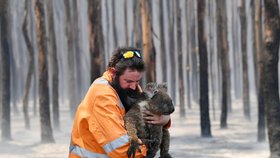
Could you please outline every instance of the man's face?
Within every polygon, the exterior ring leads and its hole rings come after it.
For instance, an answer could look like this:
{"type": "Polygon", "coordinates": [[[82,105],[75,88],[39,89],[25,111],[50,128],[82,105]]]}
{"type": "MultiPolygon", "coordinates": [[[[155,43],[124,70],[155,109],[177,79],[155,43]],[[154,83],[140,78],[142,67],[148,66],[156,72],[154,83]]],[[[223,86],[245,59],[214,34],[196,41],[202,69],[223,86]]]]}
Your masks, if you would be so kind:
{"type": "Polygon", "coordinates": [[[134,70],[134,71],[130,69],[126,69],[122,75],[118,76],[114,76],[111,84],[117,92],[127,112],[136,100],[137,96],[139,96],[139,90],[137,87],[141,78],[142,78],[143,73],[134,70]]]}
{"type": "Polygon", "coordinates": [[[121,88],[123,89],[127,89],[136,90],[137,86],[139,83],[142,77],[143,73],[144,72],[139,72],[135,70],[128,69],[127,68],[121,76],[119,76],[119,83],[121,88]]]}

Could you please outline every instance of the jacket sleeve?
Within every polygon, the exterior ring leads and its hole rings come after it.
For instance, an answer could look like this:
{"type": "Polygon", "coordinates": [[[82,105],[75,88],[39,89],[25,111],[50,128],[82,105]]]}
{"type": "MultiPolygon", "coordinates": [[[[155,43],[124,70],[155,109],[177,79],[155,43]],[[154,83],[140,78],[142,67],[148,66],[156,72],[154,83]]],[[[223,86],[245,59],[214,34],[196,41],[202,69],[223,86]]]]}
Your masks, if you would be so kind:
{"type": "MultiPolygon", "coordinates": [[[[114,93],[106,93],[101,95],[97,95],[94,99],[94,104],[92,107],[92,115],[89,122],[89,126],[90,130],[95,137],[97,142],[100,144],[109,157],[127,158],[127,152],[130,145],[129,140],[126,129],[124,127],[124,121],[120,105],[119,106],[119,101],[117,97],[114,93]]],[[[146,148],[143,144],[140,148],[142,152],[141,153],[137,152],[135,157],[144,157],[146,154],[146,148]]]]}

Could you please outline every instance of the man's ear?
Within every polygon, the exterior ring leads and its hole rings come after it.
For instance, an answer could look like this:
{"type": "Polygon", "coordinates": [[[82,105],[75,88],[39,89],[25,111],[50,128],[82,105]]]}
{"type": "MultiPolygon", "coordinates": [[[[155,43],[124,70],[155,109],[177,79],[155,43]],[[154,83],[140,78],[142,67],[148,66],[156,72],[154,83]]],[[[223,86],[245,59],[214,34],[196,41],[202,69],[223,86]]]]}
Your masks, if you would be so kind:
{"type": "Polygon", "coordinates": [[[116,74],[116,69],[114,67],[110,67],[112,68],[109,68],[109,71],[112,76],[112,78],[115,78],[116,74]]]}

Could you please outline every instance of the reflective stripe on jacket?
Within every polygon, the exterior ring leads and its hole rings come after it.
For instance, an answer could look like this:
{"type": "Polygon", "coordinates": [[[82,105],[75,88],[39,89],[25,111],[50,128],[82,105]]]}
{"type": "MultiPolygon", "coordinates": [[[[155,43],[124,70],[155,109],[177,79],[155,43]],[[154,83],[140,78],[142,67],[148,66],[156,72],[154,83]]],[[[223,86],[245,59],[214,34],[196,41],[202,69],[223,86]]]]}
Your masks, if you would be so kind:
{"type": "MultiPolygon", "coordinates": [[[[81,157],[92,158],[105,158],[109,157],[116,158],[127,158],[127,151],[130,145],[129,142],[129,137],[125,128],[124,127],[124,120],[125,110],[116,92],[110,85],[111,78],[107,70],[103,75],[103,76],[95,80],[90,87],[85,97],[77,109],[71,136],[71,144],[69,150],[69,158],[81,157]]],[[[145,157],[147,148],[143,145],[139,147],[143,153],[136,152],[136,157],[145,157]]]]}

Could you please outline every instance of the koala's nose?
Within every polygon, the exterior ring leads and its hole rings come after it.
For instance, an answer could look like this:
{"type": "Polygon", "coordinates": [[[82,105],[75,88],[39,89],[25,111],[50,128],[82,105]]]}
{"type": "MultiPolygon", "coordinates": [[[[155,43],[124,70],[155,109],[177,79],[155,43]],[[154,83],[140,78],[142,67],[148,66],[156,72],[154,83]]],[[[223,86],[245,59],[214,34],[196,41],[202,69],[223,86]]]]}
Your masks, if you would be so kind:
{"type": "Polygon", "coordinates": [[[173,106],[172,105],[171,112],[172,114],[175,110],[175,107],[173,106]]]}

